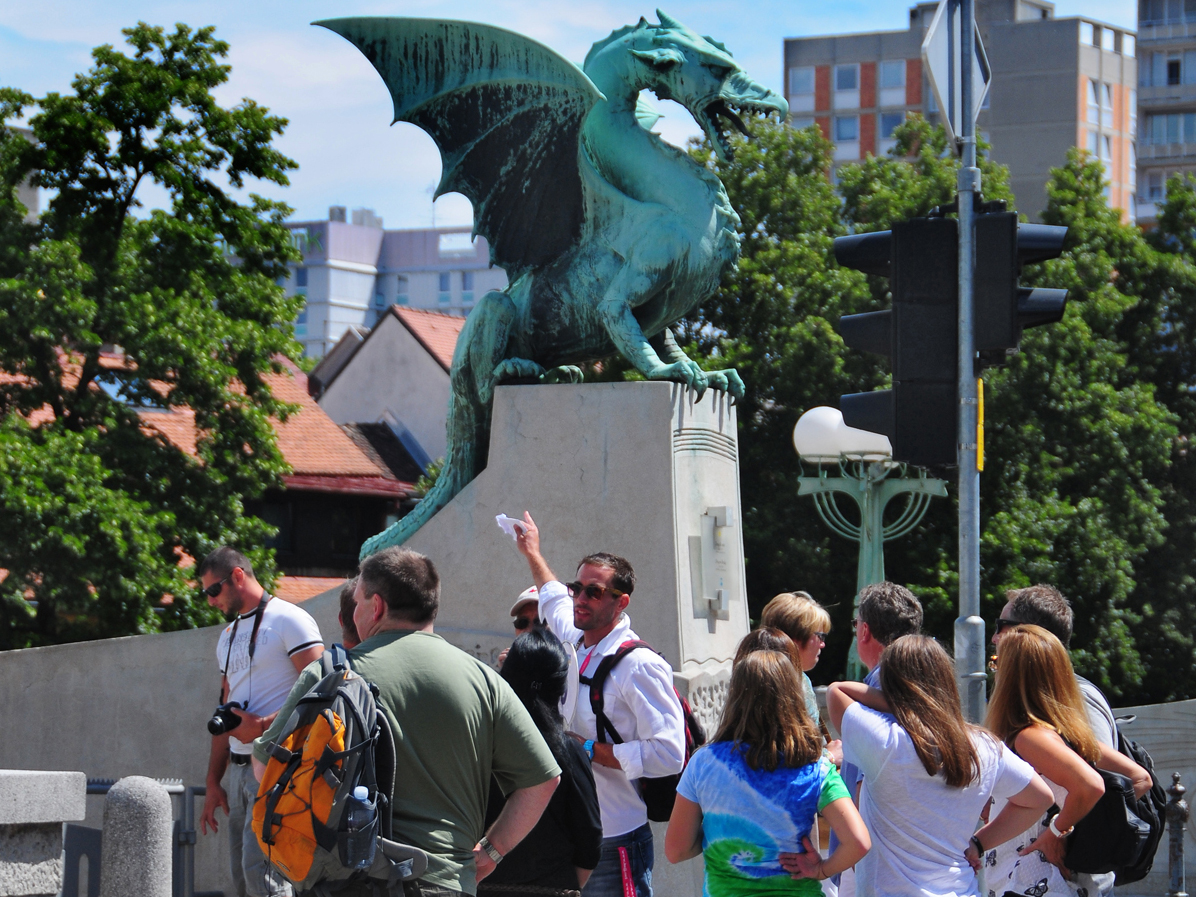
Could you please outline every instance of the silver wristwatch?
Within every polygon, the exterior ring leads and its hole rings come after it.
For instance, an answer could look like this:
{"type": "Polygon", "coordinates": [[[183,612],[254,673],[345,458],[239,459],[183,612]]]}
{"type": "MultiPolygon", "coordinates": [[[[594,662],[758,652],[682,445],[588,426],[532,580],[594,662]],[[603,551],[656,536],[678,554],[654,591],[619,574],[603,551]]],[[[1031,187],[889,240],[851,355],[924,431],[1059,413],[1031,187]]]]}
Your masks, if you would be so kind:
{"type": "Polygon", "coordinates": [[[479,845],[495,864],[499,864],[504,858],[504,854],[499,852],[485,835],[479,840],[479,845]]]}

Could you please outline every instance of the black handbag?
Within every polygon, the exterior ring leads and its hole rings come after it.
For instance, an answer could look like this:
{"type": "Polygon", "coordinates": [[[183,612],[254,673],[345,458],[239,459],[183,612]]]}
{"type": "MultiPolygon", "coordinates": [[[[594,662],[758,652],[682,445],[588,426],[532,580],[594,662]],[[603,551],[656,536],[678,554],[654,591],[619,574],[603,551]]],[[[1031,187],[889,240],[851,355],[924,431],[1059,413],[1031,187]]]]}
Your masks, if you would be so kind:
{"type": "MultiPolygon", "coordinates": [[[[1127,776],[1097,768],[1104,782],[1105,791],[1091,811],[1078,822],[1068,838],[1063,864],[1072,871],[1093,874],[1113,872],[1136,863],[1142,854],[1151,838],[1151,825],[1137,814],[1138,801],[1134,793],[1132,781],[1127,776]]],[[[1056,807],[1048,818],[1059,812],[1056,807]]]]}

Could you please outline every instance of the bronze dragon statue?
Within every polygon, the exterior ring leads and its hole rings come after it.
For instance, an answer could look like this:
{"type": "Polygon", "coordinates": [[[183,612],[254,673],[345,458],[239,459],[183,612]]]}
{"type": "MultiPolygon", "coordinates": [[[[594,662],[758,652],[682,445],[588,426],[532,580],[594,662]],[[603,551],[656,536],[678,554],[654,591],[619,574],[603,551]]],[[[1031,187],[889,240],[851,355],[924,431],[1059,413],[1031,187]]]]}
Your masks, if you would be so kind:
{"type": "Polygon", "coordinates": [[[738,113],[787,116],[787,101],[749,78],[720,42],[699,35],[658,10],[658,25],[643,19],[594,44],[581,68],[528,38],[495,27],[456,21],[395,18],[347,18],[318,22],[355,44],[384,78],[394,101],[395,120],[414,123],[432,135],[443,157],[443,175],[437,193],[460,192],[474,203],[475,231],[490,241],[491,261],[508,271],[509,288],[487,293],[470,313],[458,340],[452,365],[447,456],[437,482],[414,511],[363,545],[362,556],[405,541],[486,467],[493,388],[504,382],[577,382],[580,364],[619,352],[647,379],[681,382],[701,393],[710,387],[740,398],[745,387],[735,370],[704,371],[677,346],[669,327],[714,293],[724,272],[738,261],[738,219],[717,176],[651,132],[639,98],[643,89],[681,104],[693,115],[722,159],[731,157],[727,126],[747,132],[738,113]]]}

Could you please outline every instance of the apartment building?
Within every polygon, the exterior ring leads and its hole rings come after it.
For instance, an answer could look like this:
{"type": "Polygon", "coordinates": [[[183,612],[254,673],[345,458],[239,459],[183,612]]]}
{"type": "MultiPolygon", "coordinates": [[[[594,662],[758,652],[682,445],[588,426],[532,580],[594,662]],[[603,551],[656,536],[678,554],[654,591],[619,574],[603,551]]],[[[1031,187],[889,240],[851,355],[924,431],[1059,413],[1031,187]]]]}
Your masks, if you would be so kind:
{"type": "MultiPolygon", "coordinates": [[[[992,70],[992,83],[978,119],[978,131],[990,142],[992,159],[1009,167],[1017,207],[1034,220],[1045,204],[1045,187],[1051,168],[1063,164],[1069,147],[1085,148],[1104,163],[1109,181],[1106,198],[1129,218],[1134,216],[1137,168],[1134,147],[1137,119],[1137,66],[1135,33],[1082,17],[1054,18],[1054,4],[1043,0],[976,0],[976,16],[992,70]]],[[[938,4],[926,1],[911,8],[907,30],[786,39],[784,45],[785,83],[794,127],[816,124],[835,145],[836,166],[887,152],[893,146],[892,131],[913,111],[937,121],[938,110],[921,58],[921,45],[938,4]]]]}
{"type": "Polygon", "coordinates": [[[385,231],[382,220],[369,209],[355,209],[347,221],[345,207],[331,207],[328,220],[288,224],[294,242],[303,254],[303,261],[293,266],[285,285],[289,293],[303,294],[308,302],[296,322],[296,335],[309,357],[323,357],[351,327],[371,327],[391,305],[403,305],[464,317],[487,291],[505,288],[508,282],[504,269],[490,266],[489,247],[484,238],[471,239],[469,227],[385,231]]]}
{"type": "Polygon", "coordinates": [[[1139,0],[1138,33],[1140,57],[1138,104],[1142,129],[1138,142],[1138,176],[1139,190],[1137,212],[1140,223],[1148,226],[1154,221],[1158,205],[1164,199],[1166,180],[1170,175],[1196,173],[1196,0],[1139,0]]]}

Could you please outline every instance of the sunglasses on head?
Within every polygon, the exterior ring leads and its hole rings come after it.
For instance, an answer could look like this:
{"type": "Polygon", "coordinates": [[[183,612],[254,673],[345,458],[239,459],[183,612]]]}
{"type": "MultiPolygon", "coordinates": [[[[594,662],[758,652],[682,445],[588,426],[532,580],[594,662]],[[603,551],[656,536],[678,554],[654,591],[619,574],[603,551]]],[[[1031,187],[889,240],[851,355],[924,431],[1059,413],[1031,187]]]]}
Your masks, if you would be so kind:
{"type": "Polygon", "coordinates": [[[570,595],[575,598],[583,596],[590,600],[597,600],[609,593],[614,599],[620,597],[627,593],[612,588],[593,583],[584,586],[579,580],[566,585],[570,595]]]}
{"type": "Polygon", "coordinates": [[[223,579],[204,588],[202,590],[208,597],[215,598],[219,596],[222,590],[224,584],[228,582],[232,577],[232,573],[231,573],[223,579]]]}

